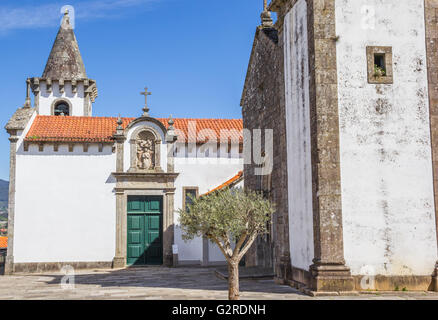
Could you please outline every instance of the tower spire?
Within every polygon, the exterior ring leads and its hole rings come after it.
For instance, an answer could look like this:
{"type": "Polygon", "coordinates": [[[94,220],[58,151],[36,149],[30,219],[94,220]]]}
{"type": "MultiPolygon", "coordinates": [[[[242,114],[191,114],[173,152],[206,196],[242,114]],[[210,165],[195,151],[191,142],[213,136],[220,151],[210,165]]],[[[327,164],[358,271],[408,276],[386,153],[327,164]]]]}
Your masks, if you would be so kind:
{"type": "Polygon", "coordinates": [[[71,23],[70,25],[69,11],[66,9],[57,35],[50,54],[42,78],[61,79],[65,79],[78,80],[87,78],[84,64],[80,53],[78,44],[71,23]]]}

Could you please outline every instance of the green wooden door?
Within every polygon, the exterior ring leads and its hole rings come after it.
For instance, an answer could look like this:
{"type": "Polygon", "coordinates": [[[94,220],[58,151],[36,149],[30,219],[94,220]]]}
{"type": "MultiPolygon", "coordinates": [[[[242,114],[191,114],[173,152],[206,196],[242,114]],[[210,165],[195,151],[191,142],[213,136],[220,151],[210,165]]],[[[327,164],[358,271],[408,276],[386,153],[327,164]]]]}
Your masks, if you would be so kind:
{"type": "Polygon", "coordinates": [[[128,198],[127,244],[127,261],[128,265],[161,265],[163,262],[163,256],[162,229],[163,224],[162,217],[162,198],[154,196],[133,196],[128,198]]]}

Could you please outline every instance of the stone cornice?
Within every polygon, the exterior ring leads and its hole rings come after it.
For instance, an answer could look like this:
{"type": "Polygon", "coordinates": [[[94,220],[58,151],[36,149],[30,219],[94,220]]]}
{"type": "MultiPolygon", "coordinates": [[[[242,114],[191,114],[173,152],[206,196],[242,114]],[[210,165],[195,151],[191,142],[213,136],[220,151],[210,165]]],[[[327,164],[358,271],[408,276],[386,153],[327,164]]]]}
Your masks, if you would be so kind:
{"type": "Polygon", "coordinates": [[[46,90],[51,93],[53,83],[58,83],[60,91],[63,94],[65,85],[67,83],[71,84],[73,93],[77,93],[77,86],[81,83],[84,87],[84,93],[90,95],[90,99],[91,99],[93,103],[98,96],[97,84],[95,80],[87,78],[75,79],[56,79],[40,77],[33,77],[35,78],[30,78],[31,86],[32,91],[35,96],[41,91],[41,83],[45,82],[46,86],[46,90]]]}
{"type": "Polygon", "coordinates": [[[179,173],[154,172],[153,172],[113,172],[112,175],[117,178],[128,180],[135,179],[157,179],[164,178],[169,180],[173,180],[177,178],[179,175],[179,173]]]}

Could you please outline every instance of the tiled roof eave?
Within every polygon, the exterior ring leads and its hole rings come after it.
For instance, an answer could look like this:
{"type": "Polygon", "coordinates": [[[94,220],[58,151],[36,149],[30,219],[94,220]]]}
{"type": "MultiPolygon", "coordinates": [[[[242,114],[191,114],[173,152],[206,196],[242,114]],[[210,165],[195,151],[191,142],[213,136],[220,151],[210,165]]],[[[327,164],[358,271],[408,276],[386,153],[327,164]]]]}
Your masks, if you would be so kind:
{"type": "Polygon", "coordinates": [[[56,137],[58,138],[40,138],[36,139],[32,138],[25,138],[24,141],[30,143],[63,143],[61,142],[68,143],[114,143],[114,138],[108,139],[97,139],[89,138],[91,139],[83,138],[67,138],[61,137],[63,138],[56,137]]]}
{"type": "Polygon", "coordinates": [[[233,177],[219,186],[209,191],[202,195],[201,196],[201,197],[206,196],[215,192],[223,189],[227,187],[232,187],[237,184],[241,181],[243,180],[243,171],[239,171],[238,174],[233,177]]]}
{"type": "MultiPolygon", "coordinates": [[[[117,118],[109,117],[73,117],[37,116],[26,137],[24,142],[31,143],[113,143],[115,139],[113,136],[116,132],[117,122],[117,118]]],[[[243,125],[242,120],[236,119],[174,119],[176,135],[180,135],[180,140],[176,143],[190,143],[203,144],[216,143],[208,137],[202,136],[191,137],[190,134],[191,123],[193,122],[196,128],[196,135],[207,129],[217,135],[216,141],[220,143],[220,137],[223,131],[230,130],[228,138],[228,144],[242,144],[243,140],[242,136],[243,125]]],[[[122,126],[125,130],[135,118],[122,118],[122,126]]],[[[159,120],[167,129],[167,119],[160,119],[159,120]]]]}

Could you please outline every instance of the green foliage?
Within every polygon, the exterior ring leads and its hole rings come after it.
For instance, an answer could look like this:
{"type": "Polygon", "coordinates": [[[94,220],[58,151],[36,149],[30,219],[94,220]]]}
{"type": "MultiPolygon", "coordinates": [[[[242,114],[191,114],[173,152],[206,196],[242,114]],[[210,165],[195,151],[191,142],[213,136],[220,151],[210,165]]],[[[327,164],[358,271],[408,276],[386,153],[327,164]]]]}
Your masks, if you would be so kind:
{"type": "MultiPolygon", "coordinates": [[[[226,255],[227,259],[233,256],[233,250],[231,250],[231,243],[237,243],[244,244],[244,241],[253,242],[256,236],[268,232],[268,227],[271,217],[275,210],[271,202],[258,193],[241,189],[232,189],[226,188],[203,197],[197,198],[192,197],[192,204],[189,204],[187,211],[183,210],[179,210],[180,217],[179,220],[183,233],[183,239],[187,241],[199,237],[205,236],[217,244],[226,255]]],[[[242,253],[242,257],[245,254],[246,250],[242,253]]],[[[240,253],[240,247],[238,251],[234,253],[240,253]]]]}
{"type": "Polygon", "coordinates": [[[266,199],[259,193],[237,189],[224,188],[224,189],[199,198],[191,197],[192,203],[187,205],[187,210],[179,210],[179,220],[185,241],[191,240],[197,237],[205,236],[213,242],[217,244],[228,262],[229,300],[235,300],[239,299],[239,263],[251,246],[259,234],[267,233],[269,229],[269,224],[271,217],[275,210],[270,201],[266,199]]]}
{"type": "Polygon", "coordinates": [[[191,240],[198,236],[206,236],[210,238],[222,238],[230,236],[232,240],[237,241],[243,234],[262,233],[267,233],[267,224],[270,220],[274,210],[270,202],[258,193],[250,191],[246,192],[241,189],[231,189],[227,188],[218,192],[199,198],[192,198],[192,204],[188,204],[188,211],[180,210],[180,223],[184,232],[183,237],[186,240],[191,240]]]}
{"type": "Polygon", "coordinates": [[[379,65],[374,65],[374,76],[377,77],[385,76],[386,75],[386,71],[381,67],[377,66],[379,65]]]}

